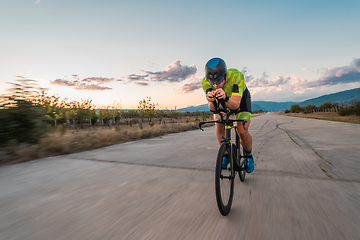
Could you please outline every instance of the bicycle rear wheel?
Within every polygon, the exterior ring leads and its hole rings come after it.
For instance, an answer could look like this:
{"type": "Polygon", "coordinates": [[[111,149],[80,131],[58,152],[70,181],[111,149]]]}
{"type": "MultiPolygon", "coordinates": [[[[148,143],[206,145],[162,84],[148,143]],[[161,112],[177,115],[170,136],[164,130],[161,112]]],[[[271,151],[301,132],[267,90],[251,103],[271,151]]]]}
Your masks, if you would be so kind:
{"type": "MultiPolygon", "coordinates": [[[[220,213],[224,216],[228,215],[230,211],[233,197],[234,185],[234,178],[231,174],[232,167],[226,169],[222,169],[222,165],[224,154],[227,151],[229,158],[231,155],[230,147],[224,141],[220,147],[218,154],[216,163],[215,180],[215,186],[217,203],[220,213]]],[[[231,161],[231,159],[228,160],[231,161]]]]}
{"type": "Polygon", "coordinates": [[[244,155],[243,151],[242,146],[239,146],[240,150],[240,155],[237,159],[239,167],[240,167],[239,173],[239,177],[242,182],[244,182],[246,173],[245,168],[245,160],[244,162],[243,160],[241,165],[241,160],[244,159],[240,156],[245,156],[244,155]]]}
{"type": "Polygon", "coordinates": [[[243,158],[244,155],[243,148],[240,143],[240,139],[237,133],[236,134],[236,138],[237,154],[236,161],[239,168],[238,170],[239,174],[239,177],[242,182],[244,182],[245,178],[246,171],[245,170],[245,161],[241,161],[245,158],[243,158]]]}

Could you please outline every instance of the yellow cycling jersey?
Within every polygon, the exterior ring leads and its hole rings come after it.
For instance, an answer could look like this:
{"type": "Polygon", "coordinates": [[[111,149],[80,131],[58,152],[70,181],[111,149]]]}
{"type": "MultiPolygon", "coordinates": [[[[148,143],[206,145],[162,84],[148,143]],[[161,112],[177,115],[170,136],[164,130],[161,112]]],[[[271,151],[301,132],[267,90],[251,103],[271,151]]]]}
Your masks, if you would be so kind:
{"type": "MultiPolygon", "coordinates": [[[[227,74],[228,78],[226,83],[225,84],[222,89],[223,89],[226,95],[230,97],[233,96],[238,96],[242,97],[243,93],[246,89],[247,88],[244,81],[244,76],[241,72],[236,69],[232,68],[231,68],[227,70],[227,74]]],[[[208,81],[206,77],[204,77],[202,81],[202,87],[205,93],[205,94],[210,90],[216,90],[214,86],[208,81]]]]}

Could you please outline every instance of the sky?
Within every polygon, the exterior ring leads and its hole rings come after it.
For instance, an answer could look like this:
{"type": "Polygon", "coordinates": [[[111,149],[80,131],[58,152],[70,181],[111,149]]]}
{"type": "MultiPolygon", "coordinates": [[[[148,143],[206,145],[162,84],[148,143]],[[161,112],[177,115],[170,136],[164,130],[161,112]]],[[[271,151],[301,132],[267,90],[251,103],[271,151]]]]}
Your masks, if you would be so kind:
{"type": "Polygon", "coordinates": [[[360,0],[326,1],[321,0],[269,1],[262,0],[244,1],[223,0],[219,1],[127,0],[80,1],[60,0],[0,0],[0,95],[10,88],[9,82],[14,82],[21,77],[36,80],[41,87],[47,89],[47,93],[71,100],[91,99],[97,107],[108,106],[116,103],[124,109],[136,109],[140,100],[150,97],[152,102],[157,104],[160,109],[175,109],[207,103],[201,86],[205,63],[213,57],[222,57],[230,68],[236,68],[244,74],[246,84],[251,93],[252,101],[301,101],[327,94],[360,87],[360,0]]]}

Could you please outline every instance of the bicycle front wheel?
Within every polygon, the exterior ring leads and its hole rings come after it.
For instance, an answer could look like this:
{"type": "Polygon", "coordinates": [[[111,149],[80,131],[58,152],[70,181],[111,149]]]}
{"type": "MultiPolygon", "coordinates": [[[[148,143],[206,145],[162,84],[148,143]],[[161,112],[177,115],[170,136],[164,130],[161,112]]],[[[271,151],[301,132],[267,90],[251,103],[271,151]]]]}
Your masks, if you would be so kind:
{"type": "Polygon", "coordinates": [[[230,162],[231,151],[227,143],[224,142],[220,147],[218,154],[216,163],[215,176],[215,186],[217,203],[220,213],[224,216],[228,215],[230,211],[233,197],[234,185],[234,176],[230,173],[233,171],[230,163],[230,168],[224,169],[222,167],[223,158],[225,153],[228,152],[229,162],[230,162]]]}

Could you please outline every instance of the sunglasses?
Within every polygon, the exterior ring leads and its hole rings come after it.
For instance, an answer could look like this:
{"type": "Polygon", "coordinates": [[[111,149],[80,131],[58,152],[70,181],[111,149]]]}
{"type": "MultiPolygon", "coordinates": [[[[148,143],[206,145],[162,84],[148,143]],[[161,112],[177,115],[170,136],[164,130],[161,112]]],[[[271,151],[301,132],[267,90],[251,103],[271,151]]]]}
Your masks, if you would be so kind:
{"type": "Polygon", "coordinates": [[[216,84],[217,85],[221,84],[224,80],[226,75],[225,74],[215,79],[208,79],[209,81],[212,85],[216,84]]]}

